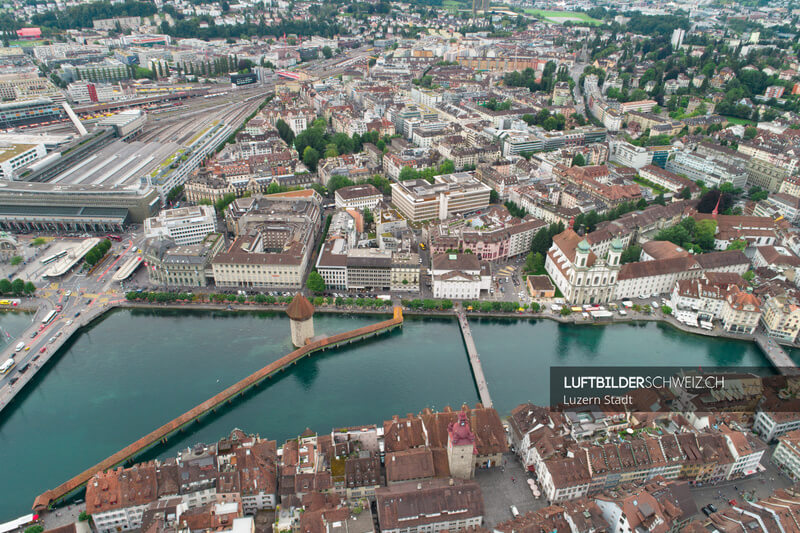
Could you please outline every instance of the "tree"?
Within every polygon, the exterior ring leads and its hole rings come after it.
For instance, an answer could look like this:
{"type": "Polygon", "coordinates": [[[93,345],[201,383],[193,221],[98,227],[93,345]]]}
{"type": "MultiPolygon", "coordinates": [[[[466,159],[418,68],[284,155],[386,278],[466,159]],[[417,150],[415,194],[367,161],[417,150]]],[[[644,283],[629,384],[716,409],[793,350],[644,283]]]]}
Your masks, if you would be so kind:
{"type": "Polygon", "coordinates": [[[16,295],[20,295],[24,293],[25,284],[22,279],[16,278],[11,284],[11,292],[16,295]]]}
{"type": "Polygon", "coordinates": [[[454,162],[446,158],[440,165],[438,170],[440,175],[443,174],[451,174],[455,172],[455,167],[454,162]]]}
{"type": "Polygon", "coordinates": [[[418,174],[415,170],[408,166],[404,166],[401,170],[398,177],[399,181],[404,181],[418,178],[418,174]]]}
{"type": "Polygon", "coordinates": [[[27,527],[24,531],[24,533],[41,533],[44,531],[44,527],[38,524],[27,527]]]}
{"type": "Polygon", "coordinates": [[[745,128],[743,137],[747,140],[752,139],[758,134],[758,131],[756,127],[749,126],[745,128]]]}
{"type": "Polygon", "coordinates": [[[585,166],[586,162],[584,157],[581,153],[576,153],[573,158],[572,161],[572,166],[585,166]]]}
{"type": "MultiPolygon", "coordinates": [[[[755,276],[754,272],[751,270],[749,270],[742,275],[743,279],[744,279],[749,282],[752,282],[755,276]]],[[[1,283],[3,281],[1,280],[0,280],[1,283]]]]}
{"type": "Polygon", "coordinates": [[[78,517],[79,521],[88,521],[91,517],[91,515],[84,510],[83,512],[82,510],[78,517]]]}
{"type": "Polygon", "coordinates": [[[639,261],[641,254],[642,248],[638,245],[632,245],[624,250],[620,256],[620,263],[623,264],[639,261]]]}
{"type": "Polygon", "coordinates": [[[753,186],[748,193],[748,197],[752,200],[757,202],[765,199],[768,197],[769,193],[758,186],[753,186]]]}
{"type": "Polygon", "coordinates": [[[690,199],[691,197],[691,192],[688,187],[684,187],[679,193],[679,197],[683,199],[690,199]]]}
{"type": "Polygon", "coordinates": [[[22,263],[23,261],[23,257],[19,256],[15,256],[11,258],[10,263],[12,266],[16,266],[22,263]]]}
{"type": "Polygon", "coordinates": [[[323,55],[326,59],[330,59],[333,55],[333,52],[331,48],[327,45],[322,48],[322,51],[323,55]]]}
{"type": "Polygon", "coordinates": [[[35,293],[36,289],[35,285],[31,282],[29,281],[24,284],[24,288],[23,290],[26,295],[31,295],[35,293]]]}
{"type": "Polygon", "coordinates": [[[565,305],[561,307],[560,314],[560,315],[565,317],[570,315],[572,312],[569,306],[565,305]]]}
{"type": "Polygon", "coordinates": [[[500,199],[498,194],[496,190],[492,189],[491,191],[490,189],[490,203],[498,203],[500,199]]]}
{"type": "Polygon", "coordinates": [[[706,219],[699,221],[696,225],[694,242],[705,251],[709,251],[714,249],[716,229],[717,225],[716,220],[706,219]]]}
{"type": "Polygon", "coordinates": [[[672,309],[670,306],[666,305],[662,305],[661,308],[662,313],[665,315],[671,315],[672,313],[672,309]]]}
{"type": "Polygon", "coordinates": [[[319,152],[311,146],[307,146],[303,152],[303,162],[312,172],[316,171],[318,162],[320,158],[319,152]]]}
{"type": "Polygon", "coordinates": [[[330,178],[327,185],[327,188],[330,193],[334,193],[338,189],[354,185],[354,182],[350,179],[344,176],[339,175],[335,175],[330,178]]]}
{"type": "Polygon", "coordinates": [[[317,293],[321,293],[325,291],[326,287],[324,280],[320,274],[316,271],[312,271],[309,275],[306,284],[307,288],[311,291],[317,293]]]}
{"type": "Polygon", "coordinates": [[[731,242],[731,243],[727,248],[727,250],[744,250],[747,246],[747,241],[742,239],[738,239],[731,242]]]}
{"type": "Polygon", "coordinates": [[[46,243],[46,239],[42,237],[36,237],[31,241],[31,245],[34,246],[39,246],[46,243]]]}
{"type": "Polygon", "coordinates": [[[374,221],[374,217],[371,211],[368,207],[365,207],[363,213],[363,219],[365,224],[367,225],[371,225],[374,221]]]}
{"type": "Polygon", "coordinates": [[[12,291],[11,285],[12,285],[10,281],[6,278],[2,278],[1,280],[0,278],[0,293],[3,294],[8,294],[12,291]]]}

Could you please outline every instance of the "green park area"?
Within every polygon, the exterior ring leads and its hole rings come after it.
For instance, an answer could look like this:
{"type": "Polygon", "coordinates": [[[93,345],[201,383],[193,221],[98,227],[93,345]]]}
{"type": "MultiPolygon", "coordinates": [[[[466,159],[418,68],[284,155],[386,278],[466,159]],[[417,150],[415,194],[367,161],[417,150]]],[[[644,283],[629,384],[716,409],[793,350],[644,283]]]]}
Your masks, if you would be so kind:
{"type": "Polygon", "coordinates": [[[531,8],[527,8],[523,11],[528,14],[543,18],[546,21],[557,23],[562,23],[566,21],[580,22],[584,22],[596,25],[600,25],[602,21],[593,18],[586,14],[581,12],[561,11],[547,10],[531,8]]]}
{"type": "Polygon", "coordinates": [[[748,119],[740,118],[732,116],[725,116],[726,120],[731,124],[738,125],[753,125],[756,123],[753,121],[748,119]]]}

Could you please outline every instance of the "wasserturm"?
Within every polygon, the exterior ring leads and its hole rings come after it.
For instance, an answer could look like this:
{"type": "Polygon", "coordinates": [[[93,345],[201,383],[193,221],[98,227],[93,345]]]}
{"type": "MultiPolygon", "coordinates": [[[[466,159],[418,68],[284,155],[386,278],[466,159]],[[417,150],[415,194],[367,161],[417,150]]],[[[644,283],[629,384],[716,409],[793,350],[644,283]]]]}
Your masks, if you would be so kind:
{"type": "Polygon", "coordinates": [[[402,307],[396,306],[393,310],[393,318],[350,331],[316,339],[257,371],[131,444],[102,461],[55,488],[47,491],[35,498],[33,510],[41,511],[79,491],[97,472],[108,470],[129,461],[148,449],[166,441],[172,435],[226,403],[305,357],[317,352],[377,335],[403,325],[402,307]]]}

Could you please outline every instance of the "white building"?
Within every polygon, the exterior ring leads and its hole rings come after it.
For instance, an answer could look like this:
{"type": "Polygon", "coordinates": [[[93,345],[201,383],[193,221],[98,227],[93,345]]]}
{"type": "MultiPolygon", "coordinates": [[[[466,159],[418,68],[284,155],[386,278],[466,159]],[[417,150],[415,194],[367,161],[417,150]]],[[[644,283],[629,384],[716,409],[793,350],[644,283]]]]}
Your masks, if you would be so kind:
{"type": "Polygon", "coordinates": [[[652,163],[652,152],[643,147],[639,147],[631,144],[623,140],[611,140],[609,143],[609,161],[616,163],[620,165],[639,169],[652,163]]]}
{"type": "Polygon", "coordinates": [[[437,254],[432,257],[432,275],[433,297],[438,298],[463,300],[468,299],[478,299],[482,290],[489,290],[491,282],[491,276],[487,267],[483,267],[477,257],[473,254],[462,253],[464,254],[437,254]]]}
{"type": "Polygon", "coordinates": [[[796,430],[783,435],[779,440],[779,443],[774,452],[771,460],[788,476],[794,481],[800,480],[800,431],[796,430]]]}
{"type": "Polygon", "coordinates": [[[726,331],[745,334],[753,334],[757,327],[761,316],[761,305],[758,297],[750,293],[741,291],[734,291],[725,299],[721,313],[720,319],[723,327],[726,331]]]}
{"type": "Polygon", "coordinates": [[[598,257],[592,250],[589,242],[570,229],[553,237],[553,244],[547,254],[545,268],[563,295],[567,302],[575,304],[606,303],[614,298],[615,287],[620,269],[620,258],[623,248],[618,238],[613,241],[606,257],[598,257]]]}
{"type": "Polygon", "coordinates": [[[166,210],[162,210],[157,216],[149,218],[144,221],[144,231],[147,238],[162,237],[168,237],[172,239],[179,245],[191,245],[201,243],[208,234],[217,231],[216,216],[213,206],[200,205],[166,210]]]}
{"type": "Polygon", "coordinates": [[[769,442],[787,433],[800,429],[800,413],[788,412],[785,410],[776,412],[766,411],[759,408],[756,412],[753,424],[753,431],[757,433],[765,442],[769,442]]]}
{"type": "Polygon", "coordinates": [[[727,476],[728,480],[753,474],[757,469],[766,449],[766,445],[750,434],[742,432],[729,431],[724,433],[725,440],[729,450],[735,461],[730,470],[727,476]]]}
{"type": "Polygon", "coordinates": [[[335,195],[335,206],[337,209],[354,208],[360,210],[366,208],[373,209],[383,200],[383,195],[377,188],[370,184],[360,184],[341,188],[336,190],[335,195]]]}
{"type": "Polygon", "coordinates": [[[23,168],[40,158],[44,157],[46,153],[45,145],[40,143],[34,144],[8,144],[2,143],[0,146],[0,179],[16,179],[19,169],[23,168]]]}

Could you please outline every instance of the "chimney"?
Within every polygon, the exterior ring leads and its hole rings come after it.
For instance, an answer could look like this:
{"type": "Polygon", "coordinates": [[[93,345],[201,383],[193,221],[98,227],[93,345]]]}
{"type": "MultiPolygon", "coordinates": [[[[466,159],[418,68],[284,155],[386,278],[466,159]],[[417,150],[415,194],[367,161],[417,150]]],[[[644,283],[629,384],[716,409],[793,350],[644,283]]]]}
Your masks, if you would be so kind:
{"type": "Polygon", "coordinates": [[[421,490],[422,489],[422,485],[423,484],[419,483],[417,485],[417,490],[421,490]]]}

